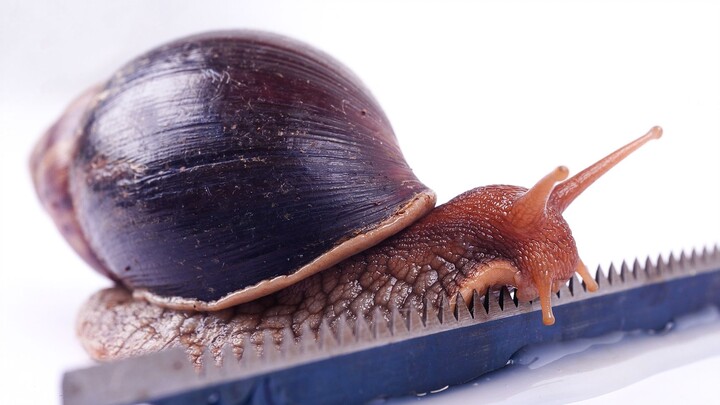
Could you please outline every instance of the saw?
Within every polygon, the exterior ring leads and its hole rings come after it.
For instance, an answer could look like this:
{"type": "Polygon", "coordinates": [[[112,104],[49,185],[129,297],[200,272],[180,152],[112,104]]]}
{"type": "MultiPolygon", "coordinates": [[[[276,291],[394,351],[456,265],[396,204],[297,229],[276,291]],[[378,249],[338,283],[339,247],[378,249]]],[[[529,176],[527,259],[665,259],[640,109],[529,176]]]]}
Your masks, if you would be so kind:
{"type": "Polygon", "coordinates": [[[294,340],[289,329],[281,347],[276,347],[268,333],[261,353],[247,343],[241,360],[236,362],[229,346],[222,365],[216,366],[211,354],[206,352],[203,370],[195,370],[183,350],[173,349],[154,354],[67,372],[62,382],[63,402],[67,405],[116,405],[146,403],[161,405],[210,404],[301,404],[364,403],[374,399],[420,394],[471,381],[486,373],[504,367],[516,352],[528,345],[600,336],[614,331],[661,330],[677,317],[695,312],[709,306],[720,306],[720,247],[709,249],[628,263],[597,270],[598,291],[590,294],[579,279],[573,278],[552,297],[558,321],[550,327],[537,322],[540,302],[520,302],[511,290],[475,294],[468,306],[463,299],[445,299],[438,311],[426,305],[424,311],[394,311],[388,321],[378,313],[369,323],[361,317],[355,320],[343,319],[332,329],[326,321],[321,327],[319,338],[294,340]]]}

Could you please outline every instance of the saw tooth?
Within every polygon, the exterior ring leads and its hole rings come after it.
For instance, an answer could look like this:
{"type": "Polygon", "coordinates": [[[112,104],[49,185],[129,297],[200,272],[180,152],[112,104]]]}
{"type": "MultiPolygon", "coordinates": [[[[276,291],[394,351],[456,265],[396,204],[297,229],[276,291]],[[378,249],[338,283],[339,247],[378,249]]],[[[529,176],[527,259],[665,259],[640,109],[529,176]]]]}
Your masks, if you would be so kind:
{"type": "Polygon", "coordinates": [[[355,324],[355,333],[357,341],[362,342],[368,342],[373,340],[373,335],[370,326],[364,316],[357,316],[355,324]]]}
{"type": "Polygon", "coordinates": [[[505,285],[500,289],[499,296],[499,303],[501,307],[505,312],[514,310],[517,306],[517,302],[513,298],[509,290],[505,285]]]}
{"type": "MultiPolygon", "coordinates": [[[[491,302],[494,301],[493,298],[492,292],[490,289],[486,289],[484,297],[483,295],[483,301],[482,305],[483,305],[488,315],[488,317],[490,317],[492,309],[491,308],[491,302]]],[[[497,310],[500,306],[495,305],[496,311],[495,309],[494,313],[498,313],[497,310]]]]}
{"type": "Polygon", "coordinates": [[[633,278],[634,276],[636,282],[641,283],[645,282],[646,279],[647,281],[647,271],[645,271],[645,268],[640,262],[636,257],[633,263],[633,278]]]}
{"type": "Polygon", "coordinates": [[[586,295],[591,293],[587,291],[587,287],[583,279],[577,275],[575,275],[573,283],[574,283],[573,296],[576,299],[581,299],[586,295]]]}
{"type": "Polygon", "coordinates": [[[423,305],[423,313],[424,323],[426,326],[426,328],[441,328],[440,315],[441,317],[439,310],[432,306],[431,307],[430,301],[426,298],[423,305]]]}
{"type": "Polygon", "coordinates": [[[479,320],[480,315],[478,307],[478,301],[480,297],[479,292],[475,289],[473,289],[473,293],[468,306],[472,317],[477,320],[478,318],[479,320]]]}
{"type": "Polygon", "coordinates": [[[496,294],[497,301],[499,306],[502,311],[505,311],[506,307],[505,309],[506,304],[505,302],[505,298],[502,293],[502,291],[498,291],[496,294]]]}
{"type": "Polygon", "coordinates": [[[252,363],[253,359],[257,357],[254,349],[250,341],[250,336],[245,332],[240,338],[240,342],[237,346],[241,354],[239,362],[239,366],[242,368],[248,368],[248,364],[252,363]]]}
{"type": "Polygon", "coordinates": [[[340,318],[337,324],[338,330],[338,334],[339,342],[341,346],[350,344],[356,342],[356,336],[354,332],[354,327],[355,323],[348,320],[346,314],[343,314],[340,318]]]}
{"type": "Polygon", "coordinates": [[[263,354],[263,336],[262,332],[253,332],[250,337],[250,342],[253,346],[254,358],[259,362],[262,358],[263,354]]]}
{"type": "Polygon", "coordinates": [[[456,303],[454,313],[454,315],[458,322],[462,324],[469,323],[473,320],[468,307],[464,299],[459,292],[456,296],[456,303]]]}
{"type": "MultiPolygon", "coordinates": [[[[245,336],[241,334],[242,335],[235,336],[232,343],[227,345],[230,346],[229,350],[232,354],[232,357],[228,358],[233,360],[233,361],[227,360],[236,368],[240,369],[245,367],[246,362],[245,355],[246,354],[244,344],[246,339],[245,336]]],[[[223,357],[225,360],[228,349],[226,346],[223,357]]]]}
{"type": "Polygon", "coordinates": [[[701,260],[700,254],[698,252],[696,248],[693,248],[691,252],[690,261],[691,265],[693,268],[697,268],[700,264],[701,260]]]}
{"type": "Polygon", "coordinates": [[[572,301],[574,298],[569,288],[569,284],[574,277],[573,275],[570,280],[569,279],[567,283],[562,283],[559,290],[556,295],[557,295],[558,299],[558,303],[562,303],[572,301]]]}
{"type": "Polygon", "coordinates": [[[422,300],[421,316],[423,323],[426,327],[429,325],[429,316],[428,318],[429,312],[429,301],[426,295],[422,300]]]}
{"type": "Polygon", "coordinates": [[[518,294],[517,289],[513,289],[513,299],[517,306],[517,309],[519,313],[524,313],[531,312],[532,310],[532,306],[531,301],[520,301],[518,297],[518,294]]]}
{"type": "Polygon", "coordinates": [[[669,266],[669,260],[667,261],[663,260],[663,258],[661,254],[659,254],[656,261],[657,273],[659,276],[663,276],[669,274],[671,274],[671,270],[669,266]]]}
{"type": "Polygon", "coordinates": [[[567,284],[568,290],[570,294],[574,297],[577,283],[577,280],[575,274],[574,274],[568,279],[567,284]]]}
{"type": "Polygon", "coordinates": [[[520,307],[519,298],[518,300],[517,293],[517,289],[515,288],[512,289],[512,292],[508,287],[504,287],[507,289],[507,292],[515,307],[519,309],[520,307]]]}
{"type": "Polygon", "coordinates": [[[286,327],[282,329],[282,339],[281,344],[279,349],[281,356],[286,357],[291,355],[295,353],[297,346],[294,333],[290,327],[286,327]]]}
{"type": "Polygon", "coordinates": [[[486,298],[488,313],[488,317],[492,319],[499,317],[503,315],[503,311],[499,301],[499,297],[497,297],[491,292],[486,293],[486,298]]]}
{"type": "MultiPolygon", "coordinates": [[[[512,293],[506,286],[501,288],[500,295],[501,299],[503,303],[503,310],[506,315],[515,314],[521,312],[519,304],[515,292],[514,288],[512,293]]],[[[567,290],[567,287],[564,283],[563,285],[567,290]]],[[[567,293],[569,294],[569,290],[567,293]]]]}
{"type": "Polygon", "coordinates": [[[223,367],[227,367],[232,364],[237,362],[237,358],[234,352],[234,349],[232,343],[228,342],[222,348],[221,352],[221,356],[223,367]]]}
{"type": "Polygon", "coordinates": [[[704,246],[700,255],[700,260],[699,264],[703,265],[707,264],[710,260],[712,255],[711,251],[709,250],[707,246],[704,246]]]}
{"type": "MultiPolygon", "coordinates": [[[[598,266],[596,272],[595,278],[596,282],[598,285],[598,289],[602,291],[603,288],[606,288],[607,283],[608,285],[608,280],[601,266],[598,266]]],[[[585,290],[587,290],[586,286],[585,285],[585,290]]]]}
{"type": "Polygon", "coordinates": [[[303,322],[301,328],[301,333],[298,346],[298,351],[304,354],[313,352],[319,350],[319,336],[316,335],[311,328],[310,322],[303,322]]]}
{"type": "Polygon", "coordinates": [[[477,321],[484,321],[488,319],[487,310],[485,306],[485,299],[484,299],[487,294],[487,289],[485,295],[480,295],[480,293],[476,290],[474,290],[472,300],[472,312],[473,318],[477,321]]]}
{"type": "Polygon", "coordinates": [[[393,307],[390,314],[390,321],[389,323],[391,332],[393,336],[400,336],[408,333],[408,331],[406,322],[407,318],[405,315],[405,309],[400,309],[396,307],[393,307]]]}
{"type": "Polygon", "coordinates": [[[215,360],[210,352],[210,350],[206,347],[202,352],[200,356],[199,363],[200,364],[199,373],[201,376],[206,377],[211,376],[215,367],[216,369],[215,360]]]}
{"type": "Polygon", "coordinates": [[[698,261],[699,266],[698,267],[704,270],[706,270],[711,267],[718,266],[720,263],[720,247],[716,244],[711,247],[705,246],[703,248],[698,261]]]}
{"type": "Polygon", "coordinates": [[[232,358],[228,359],[223,359],[218,363],[210,348],[207,348],[203,354],[203,374],[206,379],[211,380],[219,380],[224,378],[228,375],[232,368],[231,363],[233,363],[232,358]],[[224,363],[229,363],[227,368],[224,363]]]}
{"type": "Polygon", "coordinates": [[[667,262],[667,266],[670,273],[673,274],[681,273],[684,270],[681,262],[683,254],[681,253],[679,257],[676,252],[670,252],[668,256],[667,262]]]}
{"type": "Polygon", "coordinates": [[[688,255],[685,250],[682,250],[678,261],[679,267],[683,272],[688,270],[690,265],[691,265],[690,259],[688,255]]]}
{"type": "Polygon", "coordinates": [[[423,321],[419,312],[414,308],[410,308],[408,318],[408,328],[411,332],[415,332],[421,330],[425,328],[425,325],[423,321]]]}
{"type": "Polygon", "coordinates": [[[653,279],[657,278],[658,273],[658,269],[653,263],[650,257],[646,257],[645,265],[644,270],[648,279],[653,279]]]}
{"type": "Polygon", "coordinates": [[[671,273],[678,273],[681,269],[679,259],[675,258],[675,255],[671,252],[668,257],[668,267],[671,273]]]}
{"type": "Polygon", "coordinates": [[[620,277],[615,267],[614,263],[611,263],[608,269],[608,276],[607,274],[609,284],[611,285],[615,285],[620,283],[621,281],[620,277]]]}
{"type": "Polygon", "coordinates": [[[226,343],[223,347],[221,354],[222,360],[222,365],[225,370],[228,374],[235,373],[239,372],[241,368],[237,357],[235,353],[233,345],[230,343],[226,343]]]}
{"type": "Polygon", "coordinates": [[[630,286],[634,286],[641,283],[640,279],[645,280],[644,271],[641,267],[639,262],[636,258],[631,266],[626,262],[624,262],[624,276],[622,276],[622,268],[621,271],[621,277],[624,277],[624,281],[626,285],[630,286]]]}
{"type": "Polygon", "coordinates": [[[333,332],[328,323],[327,318],[323,318],[323,319],[320,325],[319,334],[319,339],[320,346],[323,351],[326,351],[337,347],[338,343],[337,339],[333,332]]]}
{"type": "Polygon", "coordinates": [[[376,339],[392,337],[391,331],[389,327],[388,322],[385,317],[379,309],[374,310],[373,323],[374,335],[376,339]]]}
{"type": "Polygon", "coordinates": [[[245,343],[246,343],[244,349],[245,349],[243,358],[247,358],[248,362],[255,362],[259,360],[261,353],[261,348],[258,344],[256,340],[256,336],[257,332],[252,334],[248,334],[245,343]]]}
{"type": "Polygon", "coordinates": [[[570,293],[573,297],[577,297],[580,293],[580,292],[584,290],[582,286],[581,280],[579,280],[575,274],[572,275],[568,281],[568,289],[570,293]]]}
{"type": "Polygon", "coordinates": [[[220,353],[218,353],[218,356],[215,356],[212,349],[212,346],[207,346],[203,354],[204,360],[206,359],[210,361],[211,362],[207,364],[211,364],[217,367],[221,366],[222,364],[222,357],[220,357],[220,353]]]}
{"type": "Polygon", "coordinates": [[[619,276],[623,283],[629,283],[633,277],[630,269],[628,265],[626,260],[623,260],[621,265],[620,272],[619,276]]]}
{"type": "Polygon", "coordinates": [[[262,332],[262,341],[261,358],[267,362],[272,362],[277,361],[279,357],[279,353],[276,347],[274,338],[273,337],[273,331],[269,329],[264,329],[262,332]]]}
{"type": "Polygon", "coordinates": [[[269,341],[272,342],[268,352],[269,356],[268,356],[271,361],[278,361],[284,359],[284,354],[282,350],[281,351],[282,343],[278,339],[283,332],[282,330],[270,330],[269,337],[269,341]]]}
{"type": "Polygon", "coordinates": [[[450,324],[454,321],[456,321],[453,311],[453,307],[452,303],[450,299],[447,295],[443,295],[440,302],[439,312],[439,316],[440,322],[444,325],[450,324]]]}

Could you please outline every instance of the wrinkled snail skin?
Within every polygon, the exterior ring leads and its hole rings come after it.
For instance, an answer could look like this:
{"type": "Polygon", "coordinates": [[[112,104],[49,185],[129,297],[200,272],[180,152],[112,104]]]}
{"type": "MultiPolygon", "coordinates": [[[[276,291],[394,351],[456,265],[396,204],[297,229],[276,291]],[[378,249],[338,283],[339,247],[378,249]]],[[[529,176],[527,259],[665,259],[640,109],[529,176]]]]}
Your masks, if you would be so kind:
{"type": "Polygon", "coordinates": [[[438,308],[443,296],[469,301],[474,292],[511,286],[520,300],[540,299],[543,323],[552,324],[551,294],[577,272],[591,291],[598,288],[580,258],[569,227],[561,215],[568,205],[599,177],[646,142],[662,135],[658,126],[567,180],[568,168],[557,167],[530,188],[500,185],[475,188],[434,209],[435,195],[417,180],[403,159],[390,125],[376,102],[353,75],[331,58],[302,44],[274,35],[242,31],[199,35],[165,45],[131,62],[106,84],[79,99],[41,141],[31,162],[38,194],[76,250],[94,267],[117,281],[118,286],[96,293],[81,310],[77,326],[82,344],[94,358],[106,360],[136,356],[169,347],[185,347],[197,363],[205,347],[217,355],[227,342],[237,348],[238,357],[245,338],[261,346],[263,331],[272,331],[277,344],[283,339],[282,330],[290,327],[296,339],[306,331],[317,334],[321,319],[370,318],[376,310],[388,317],[393,308],[421,310],[424,304],[438,308]],[[62,148],[53,146],[54,139],[64,140],[62,148]]]}
{"type": "Polygon", "coordinates": [[[562,237],[553,239],[550,251],[524,252],[527,247],[510,245],[500,240],[494,244],[477,235],[491,235],[504,226],[502,216],[512,201],[506,197],[522,196],[527,189],[509,186],[491,186],[470,191],[439,207],[410,227],[379,245],[358,254],[333,267],[274,294],[218,312],[189,312],[165,309],[134,297],[124,288],[116,288],[102,291],[91,298],[81,311],[78,323],[78,333],[84,346],[93,357],[105,360],[128,357],[167,347],[182,347],[187,349],[195,362],[200,362],[202,351],[208,348],[218,357],[224,344],[231,344],[239,357],[245,338],[257,346],[263,344],[263,331],[271,330],[278,345],[283,337],[282,329],[290,327],[296,337],[301,336],[306,326],[312,334],[317,334],[322,319],[330,320],[331,328],[340,316],[351,320],[360,315],[370,321],[373,313],[378,310],[388,318],[393,307],[421,310],[425,299],[430,306],[437,307],[443,296],[452,296],[468,288],[483,291],[486,287],[515,284],[513,277],[532,288],[515,267],[503,265],[509,262],[503,255],[551,255],[542,259],[563,264],[554,275],[567,279],[574,271],[575,256],[563,251],[574,251],[574,242],[565,223],[557,217],[548,221],[543,228],[545,232],[562,233],[562,237]],[[487,210],[491,205],[502,209],[487,210]]]}

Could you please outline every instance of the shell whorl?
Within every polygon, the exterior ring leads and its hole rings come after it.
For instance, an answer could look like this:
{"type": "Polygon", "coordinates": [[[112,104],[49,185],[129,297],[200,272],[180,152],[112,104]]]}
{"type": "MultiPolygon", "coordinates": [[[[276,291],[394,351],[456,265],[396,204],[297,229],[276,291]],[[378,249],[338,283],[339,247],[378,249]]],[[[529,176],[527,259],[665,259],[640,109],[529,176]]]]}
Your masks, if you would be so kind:
{"type": "Polygon", "coordinates": [[[332,58],[299,42],[275,35],[245,31],[232,31],[190,37],[157,48],[129,63],[108,81],[84,123],[69,173],[70,189],[80,225],[91,248],[115,277],[153,300],[178,308],[218,309],[264,295],[292,282],[286,278],[305,268],[307,276],[389,236],[433,208],[435,195],[414,176],[404,159],[390,125],[376,101],[355,76],[332,58]],[[318,265],[317,259],[333,249],[336,254],[318,265]],[[255,291],[238,298],[238,291],[255,291]],[[337,249],[347,241],[349,248],[337,249]]]}

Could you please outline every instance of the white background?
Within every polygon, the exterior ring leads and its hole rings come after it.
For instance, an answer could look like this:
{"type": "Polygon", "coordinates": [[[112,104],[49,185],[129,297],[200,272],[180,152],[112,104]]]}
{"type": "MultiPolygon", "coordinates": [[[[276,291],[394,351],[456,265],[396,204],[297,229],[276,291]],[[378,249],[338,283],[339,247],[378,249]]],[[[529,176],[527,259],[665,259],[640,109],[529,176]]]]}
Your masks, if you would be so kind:
{"type": "MultiPolygon", "coordinates": [[[[529,186],[560,163],[568,166],[573,174],[656,124],[664,127],[666,136],[641,150],[588,190],[566,213],[583,258],[589,266],[720,243],[720,5],[709,1],[551,2],[354,2],[131,1],[107,2],[77,1],[4,1],[0,7],[0,237],[0,404],[58,403],[61,371],[90,363],[74,337],[74,315],[85,298],[108,283],[86,267],[63,242],[36,201],[27,170],[27,159],[33,143],[78,92],[104,79],[127,60],[160,43],[199,31],[232,28],[257,28],[287,34],[317,46],[349,65],[365,82],[383,106],[418,177],[437,191],[441,203],[474,186],[497,183],[529,186]]],[[[522,387],[528,397],[556,403],[578,398],[594,403],[651,400],[662,402],[693,402],[716,397],[720,339],[718,328],[710,328],[701,342],[670,347],[651,356],[655,359],[672,354],[688,360],[666,365],[624,361],[608,372],[616,376],[629,369],[641,377],[603,388],[603,371],[580,365],[577,375],[543,380],[541,368],[534,383],[522,387]],[[601,386],[600,391],[583,389],[582,384],[601,386]],[[577,388],[565,397],[570,385],[577,388]]],[[[500,400],[522,381],[510,375],[493,395],[491,383],[434,396],[425,402],[500,400]]]]}

